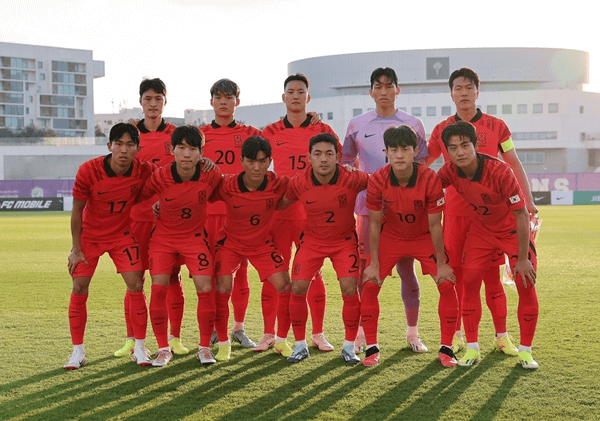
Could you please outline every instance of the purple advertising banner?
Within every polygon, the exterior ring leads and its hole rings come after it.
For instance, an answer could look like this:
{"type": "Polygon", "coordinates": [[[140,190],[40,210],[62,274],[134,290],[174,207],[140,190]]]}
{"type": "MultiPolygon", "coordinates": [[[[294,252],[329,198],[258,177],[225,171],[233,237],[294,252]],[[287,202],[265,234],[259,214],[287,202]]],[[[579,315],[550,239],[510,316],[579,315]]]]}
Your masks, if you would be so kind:
{"type": "Polygon", "coordinates": [[[596,191],[600,190],[600,173],[542,173],[536,174],[528,174],[528,177],[532,192],[545,191],[596,191]]]}
{"type": "Polygon", "coordinates": [[[72,191],[74,180],[70,179],[63,179],[59,180],[0,180],[0,198],[14,198],[18,197],[22,198],[35,197],[57,197],[72,196],[72,191]]]}

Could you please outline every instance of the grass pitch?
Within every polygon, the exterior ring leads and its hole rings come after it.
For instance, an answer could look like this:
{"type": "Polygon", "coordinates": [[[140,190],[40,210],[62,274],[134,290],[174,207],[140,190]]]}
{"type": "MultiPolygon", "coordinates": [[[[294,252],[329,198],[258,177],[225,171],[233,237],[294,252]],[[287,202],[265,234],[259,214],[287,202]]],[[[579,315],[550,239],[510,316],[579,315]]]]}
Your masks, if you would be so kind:
{"type": "MultiPolygon", "coordinates": [[[[480,333],[483,360],[472,367],[442,368],[436,358],[439,333],[437,314],[437,291],[431,278],[420,276],[422,301],[419,334],[431,352],[414,355],[404,341],[405,320],[397,275],[387,279],[381,294],[380,341],[383,356],[378,367],[346,366],[339,357],[343,334],[340,291],[330,264],[325,267],[328,297],[325,333],[337,350],[327,354],[311,349],[311,358],[293,366],[273,352],[258,354],[234,344],[230,361],[203,368],[193,354],[178,357],[165,368],[140,368],[128,358],[115,358],[111,354],[122,345],[125,334],[122,305],[125,287],[108,256],[103,257],[91,285],[85,346],[88,365],[74,372],[61,369],[71,350],[67,313],[71,282],[65,265],[70,248],[69,213],[4,213],[0,215],[0,336],[4,351],[0,355],[0,419],[81,420],[112,419],[150,420],[155,419],[236,419],[427,420],[431,419],[460,420],[600,419],[600,355],[598,348],[600,298],[597,272],[600,265],[600,206],[541,207],[543,223],[537,247],[539,255],[538,284],[540,318],[534,346],[534,357],[540,364],[538,371],[527,371],[516,365],[516,359],[492,350],[493,327],[485,304],[480,333]]],[[[184,272],[187,301],[183,329],[183,343],[193,350],[198,338],[194,287],[184,272]]],[[[251,300],[245,327],[251,338],[258,340],[262,331],[259,281],[251,270],[251,300]]],[[[506,286],[509,307],[508,330],[518,344],[518,327],[516,318],[517,292],[506,286]]],[[[146,343],[153,352],[157,347],[150,327],[146,343]]],[[[149,281],[145,291],[150,297],[149,281]]]]}

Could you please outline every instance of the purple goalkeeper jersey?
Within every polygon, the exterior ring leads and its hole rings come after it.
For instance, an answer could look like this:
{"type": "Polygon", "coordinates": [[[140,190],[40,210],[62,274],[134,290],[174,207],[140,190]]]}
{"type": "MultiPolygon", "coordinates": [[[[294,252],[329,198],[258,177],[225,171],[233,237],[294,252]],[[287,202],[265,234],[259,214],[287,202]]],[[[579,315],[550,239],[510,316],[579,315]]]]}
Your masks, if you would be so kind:
{"type": "MultiPolygon", "coordinates": [[[[391,126],[407,125],[414,129],[418,137],[419,152],[415,158],[416,162],[423,163],[428,154],[424,127],[422,121],[418,118],[399,110],[392,117],[381,117],[373,110],[350,120],[344,141],[342,151],[343,155],[340,163],[353,165],[358,157],[360,162],[360,169],[366,173],[371,174],[388,164],[383,139],[383,133],[391,126]]],[[[359,215],[368,215],[368,210],[365,206],[366,202],[366,191],[362,191],[357,197],[355,207],[355,213],[359,215]]]]}

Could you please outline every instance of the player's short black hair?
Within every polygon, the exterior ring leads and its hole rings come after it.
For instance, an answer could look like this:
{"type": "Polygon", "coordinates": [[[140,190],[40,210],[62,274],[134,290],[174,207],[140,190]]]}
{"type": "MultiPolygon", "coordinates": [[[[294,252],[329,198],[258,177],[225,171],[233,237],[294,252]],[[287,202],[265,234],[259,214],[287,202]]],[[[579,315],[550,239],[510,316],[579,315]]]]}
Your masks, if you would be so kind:
{"type": "Polygon", "coordinates": [[[236,98],[239,98],[240,92],[240,88],[236,83],[229,79],[224,78],[215,82],[210,89],[210,94],[212,99],[216,95],[235,95],[236,98]]]}
{"type": "Polygon", "coordinates": [[[241,152],[241,157],[244,158],[244,157],[251,160],[256,160],[259,152],[261,151],[265,153],[266,157],[271,157],[272,151],[271,145],[269,143],[266,139],[260,136],[252,136],[247,138],[242,145],[241,152]]]}
{"type": "Polygon", "coordinates": [[[134,125],[127,123],[116,123],[111,129],[109,135],[109,142],[112,143],[122,138],[124,134],[129,134],[133,142],[138,146],[140,142],[140,137],[138,129],[134,125]]]}
{"type": "Polygon", "coordinates": [[[398,80],[397,76],[395,72],[392,68],[386,67],[380,67],[373,71],[370,78],[370,85],[372,90],[375,83],[379,82],[379,79],[384,75],[390,82],[396,86],[398,86],[398,80]]]}
{"type": "Polygon", "coordinates": [[[171,144],[173,148],[183,143],[184,139],[188,145],[202,149],[205,143],[205,139],[204,135],[196,126],[190,125],[185,125],[176,128],[173,132],[171,136],[171,144]]]}
{"type": "Polygon", "coordinates": [[[167,91],[165,83],[159,78],[155,78],[153,79],[144,79],[141,83],[139,89],[140,99],[143,95],[143,94],[149,90],[152,90],[159,94],[166,96],[167,95],[167,91]]]}
{"type": "Polygon", "coordinates": [[[453,83],[456,78],[462,77],[471,81],[476,87],[478,90],[480,83],[479,78],[477,73],[469,68],[463,67],[463,68],[456,70],[450,75],[449,82],[449,86],[452,91],[453,83]]]}
{"type": "Polygon", "coordinates": [[[285,80],[284,83],[284,91],[286,88],[288,83],[292,81],[298,81],[303,82],[306,86],[307,90],[309,87],[309,83],[308,79],[304,74],[300,73],[296,73],[296,74],[288,76],[285,80]]]}
{"type": "Polygon", "coordinates": [[[453,136],[458,136],[461,138],[467,138],[476,148],[478,144],[476,129],[472,124],[464,121],[460,121],[446,127],[442,132],[441,136],[444,144],[447,150],[449,139],[453,136]]]}
{"type": "Polygon", "coordinates": [[[312,152],[312,149],[315,144],[320,143],[329,143],[333,145],[336,152],[337,153],[338,152],[337,147],[338,141],[335,136],[329,133],[321,133],[309,139],[309,153],[312,152]]]}
{"type": "Polygon", "coordinates": [[[387,149],[391,147],[404,147],[411,146],[415,149],[418,145],[418,137],[415,131],[410,126],[404,125],[399,126],[394,126],[390,127],[384,132],[383,137],[385,148],[387,149]]]}

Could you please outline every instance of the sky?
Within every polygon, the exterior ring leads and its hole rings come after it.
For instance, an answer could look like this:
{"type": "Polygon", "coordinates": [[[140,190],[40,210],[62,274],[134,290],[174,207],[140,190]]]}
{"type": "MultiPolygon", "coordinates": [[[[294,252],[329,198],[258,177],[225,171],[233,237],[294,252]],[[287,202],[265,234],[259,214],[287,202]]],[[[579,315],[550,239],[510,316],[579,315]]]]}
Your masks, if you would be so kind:
{"type": "Polygon", "coordinates": [[[92,50],[94,59],[105,61],[105,76],[94,80],[94,113],[118,112],[119,108],[139,107],[138,87],[143,78],[159,77],[165,81],[168,91],[165,116],[183,117],[185,109],[210,109],[210,87],[216,80],[226,77],[236,81],[241,88],[241,106],[280,102],[288,62],[311,57],[362,52],[448,48],[531,47],[576,49],[588,52],[590,60],[588,91],[600,92],[600,45],[596,31],[597,17],[590,8],[590,1],[573,0],[552,6],[549,2],[520,0],[465,2],[438,1],[387,1],[268,0],[258,1],[228,0],[108,0],[102,1],[80,0],[2,0],[2,23],[0,27],[0,42],[7,42],[92,50]]]}

